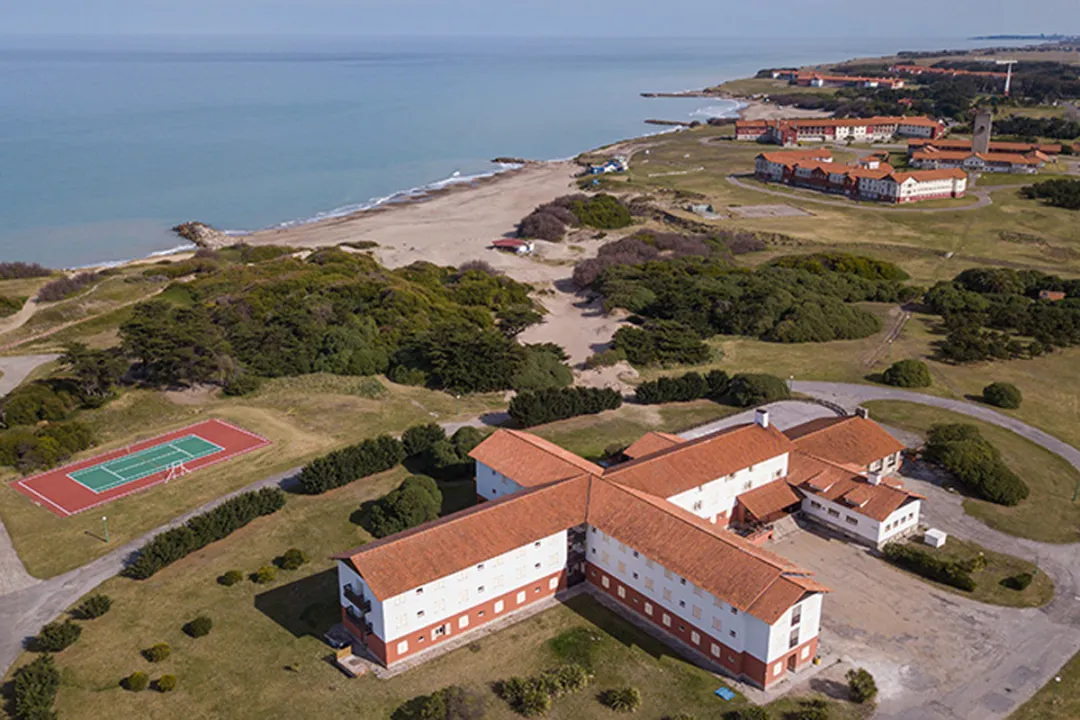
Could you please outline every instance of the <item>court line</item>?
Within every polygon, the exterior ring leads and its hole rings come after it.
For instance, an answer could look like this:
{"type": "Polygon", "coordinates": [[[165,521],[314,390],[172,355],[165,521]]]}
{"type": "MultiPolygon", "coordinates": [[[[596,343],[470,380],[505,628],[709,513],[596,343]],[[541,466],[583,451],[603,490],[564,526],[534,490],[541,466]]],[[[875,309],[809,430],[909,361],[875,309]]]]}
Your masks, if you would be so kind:
{"type": "Polygon", "coordinates": [[[65,517],[71,517],[74,513],[69,511],[62,506],[51,500],[37,491],[25,484],[23,480],[19,480],[15,484],[19,485],[24,489],[43,500],[50,505],[58,509],[63,513],[65,517]]]}

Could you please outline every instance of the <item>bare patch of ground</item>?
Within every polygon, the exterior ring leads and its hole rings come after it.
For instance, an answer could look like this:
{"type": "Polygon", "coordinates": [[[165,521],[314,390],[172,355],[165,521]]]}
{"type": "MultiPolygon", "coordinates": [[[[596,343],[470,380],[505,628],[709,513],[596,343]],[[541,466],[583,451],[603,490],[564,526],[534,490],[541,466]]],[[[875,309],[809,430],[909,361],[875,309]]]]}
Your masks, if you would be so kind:
{"type": "Polygon", "coordinates": [[[804,216],[812,216],[812,214],[802,209],[784,204],[768,204],[764,205],[744,206],[731,206],[727,209],[743,218],[797,217],[804,216]]]}

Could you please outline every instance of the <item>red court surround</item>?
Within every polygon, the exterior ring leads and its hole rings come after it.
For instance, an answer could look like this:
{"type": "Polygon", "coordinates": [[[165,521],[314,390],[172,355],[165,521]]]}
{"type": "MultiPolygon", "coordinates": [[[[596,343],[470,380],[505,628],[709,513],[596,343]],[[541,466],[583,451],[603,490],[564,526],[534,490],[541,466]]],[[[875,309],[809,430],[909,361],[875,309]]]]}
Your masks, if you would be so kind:
{"type": "Polygon", "coordinates": [[[164,470],[99,493],[93,491],[69,477],[68,473],[82,469],[166,442],[194,434],[223,448],[220,452],[184,463],[184,467],[190,472],[227,460],[270,444],[269,440],[224,421],[212,419],[70,464],[12,483],[14,489],[61,517],[66,517],[148,488],[166,480],[169,471],[164,470]]]}

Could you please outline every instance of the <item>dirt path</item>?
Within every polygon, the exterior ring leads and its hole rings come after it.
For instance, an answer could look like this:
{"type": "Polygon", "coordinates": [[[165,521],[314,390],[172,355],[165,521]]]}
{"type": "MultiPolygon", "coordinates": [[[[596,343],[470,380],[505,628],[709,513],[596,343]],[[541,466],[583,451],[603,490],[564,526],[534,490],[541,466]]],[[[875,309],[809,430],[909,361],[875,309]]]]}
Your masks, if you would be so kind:
{"type": "Polygon", "coordinates": [[[36,297],[31,297],[26,301],[21,309],[14,314],[0,320],[0,335],[13,331],[23,326],[34,314],[37,310],[39,304],[36,297]]]}
{"type": "Polygon", "coordinates": [[[895,313],[895,318],[886,335],[881,342],[868,356],[864,362],[864,368],[869,369],[877,362],[880,357],[886,353],[890,345],[898,339],[904,327],[911,317],[911,314],[899,306],[890,312],[890,314],[895,313]]]}
{"type": "Polygon", "coordinates": [[[541,324],[529,328],[519,337],[522,343],[537,343],[552,342],[562,346],[569,356],[571,365],[581,365],[589,356],[610,346],[612,337],[617,329],[625,324],[625,313],[605,315],[599,299],[591,300],[575,292],[568,277],[555,283],[552,294],[542,294],[537,296],[549,312],[541,324]]]}
{"type": "Polygon", "coordinates": [[[56,359],[60,355],[54,354],[42,354],[38,355],[32,355],[5,357],[0,357],[0,399],[13,390],[35,369],[45,363],[56,359]]]}

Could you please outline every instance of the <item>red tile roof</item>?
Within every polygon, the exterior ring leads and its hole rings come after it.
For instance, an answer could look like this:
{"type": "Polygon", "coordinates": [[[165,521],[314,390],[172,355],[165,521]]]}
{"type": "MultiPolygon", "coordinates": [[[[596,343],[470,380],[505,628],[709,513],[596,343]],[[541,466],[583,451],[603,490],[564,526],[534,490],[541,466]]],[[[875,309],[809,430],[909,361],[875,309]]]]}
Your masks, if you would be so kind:
{"type": "Polygon", "coordinates": [[[684,442],[683,438],[673,434],[653,431],[646,434],[626,448],[622,454],[631,459],[635,459],[652,453],[684,442]]]}
{"type": "Polygon", "coordinates": [[[598,475],[604,473],[601,467],[533,434],[514,430],[499,429],[475,448],[468,456],[512,479],[524,487],[534,487],[586,473],[598,475]]]}
{"type": "Polygon", "coordinates": [[[762,519],[781,511],[791,506],[799,503],[801,498],[794,492],[786,479],[779,479],[761,486],[753,490],[740,494],[737,499],[755,518],[762,519]]]}
{"type": "Polygon", "coordinates": [[[784,434],[792,441],[798,450],[836,463],[848,463],[860,467],[868,467],[871,463],[903,450],[905,446],[879,425],[871,420],[857,416],[839,418],[820,418],[786,430],[784,434]]]}
{"type": "Polygon", "coordinates": [[[804,493],[846,505],[855,512],[880,522],[886,520],[890,514],[909,502],[924,497],[906,490],[894,483],[871,484],[866,478],[856,472],[797,450],[791,455],[788,481],[804,493]]]}

